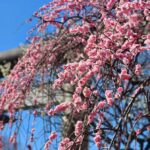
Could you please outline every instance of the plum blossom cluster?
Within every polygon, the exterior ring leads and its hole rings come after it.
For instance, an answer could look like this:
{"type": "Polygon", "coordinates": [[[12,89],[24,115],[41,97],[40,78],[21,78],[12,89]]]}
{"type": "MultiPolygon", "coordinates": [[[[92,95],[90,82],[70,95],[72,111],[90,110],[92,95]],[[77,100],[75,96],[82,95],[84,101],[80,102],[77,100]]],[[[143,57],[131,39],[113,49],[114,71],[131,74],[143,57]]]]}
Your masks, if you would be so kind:
{"type": "Polygon", "coordinates": [[[116,95],[115,93],[115,98],[118,99],[121,95],[123,92],[123,88],[122,87],[118,87],[117,90],[116,95]]]}
{"type": "Polygon", "coordinates": [[[138,77],[141,73],[142,66],[139,64],[138,63],[135,67],[135,73],[138,77]]]}
{"type": "Polygon", "coordinates": [[[108,104],[111,106],[113,105],[112,92],[111,90],[106,90],[105,93],[106,99],[108,104]]]}
{"type": "Polygon", "coordinates": [[[51,132],[50,137],[49,135],[49,140],[45,143],[44,150],[49,150],[49,148],[52,143],[52,141],[56,139],[57,137],[57,133],[55,132],[51,132]]]}
{"type": "Polygon", "coordinates": [[[83,128],[83,122],[81,121],[77,121],[76,125],[75,126],[75,136],[77,136],[81,135],[83,128]]]}
{"type": "Polygon", "coordinates": [[[126,69],[122,69],[120,75],[120,79],[123,80],[129,80],[130,79],[130,75],[128,74],[126,69]]]}
{"type": "Polygon", "coordinates": [[[97,147],[100,148],[101,146],[101,141],[102,139],[99,132],[97,132],[94,138],[94,141],[97,147]]]}
{"type": "Polygon", "coordinates": [[[73,140],[72,142],[69,138],[64,138],[60,143],[58,149],[61,150],[66,150],[67,148],[70,149],[73,144],[73,140]]]}
{"type": "Polygon", "coordinates": [[[87,124],[91,124],[94,120],[94,117],[95,119],[97,115],[98,116],[99,122],[100,124],[103,120],[103,114],[101,111],[99,114],[99,111],[104,109],[106,105],[106,101],[104,100],[102,101],[101,101],[96,105],[95,106],[89,115],[88,118],[87,124]]]}
{"type": "Polygon", "coordinates": [[[48,115],[50,115],[50,116],[55,114],[58,113],[63,112],[71,106],[71,103],[67,102],[63,102],[65,103],[60,103],[62,104],[58,105],[53,109],[51,109],[48,111],[48,115]]]}

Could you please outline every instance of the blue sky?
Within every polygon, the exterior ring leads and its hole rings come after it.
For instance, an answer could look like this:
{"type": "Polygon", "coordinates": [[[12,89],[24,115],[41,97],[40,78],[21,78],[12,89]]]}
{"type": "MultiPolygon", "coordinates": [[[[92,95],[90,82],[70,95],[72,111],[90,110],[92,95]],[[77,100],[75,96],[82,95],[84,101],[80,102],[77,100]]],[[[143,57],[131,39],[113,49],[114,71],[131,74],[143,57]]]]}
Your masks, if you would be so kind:
{"type": "Polygon", "coordinates": [[[3,51],[8,50],[12,48],[14,48],[20,45],[21,44],[25,43],[26,39],[29,35],[28,36],[28,31],[32,28],[33,24],[26,23],[26,20],[31,17],[32,14],[40,7],[44,4],[49,2],[51,0],[0,0],[0,51],[3,51]]]}

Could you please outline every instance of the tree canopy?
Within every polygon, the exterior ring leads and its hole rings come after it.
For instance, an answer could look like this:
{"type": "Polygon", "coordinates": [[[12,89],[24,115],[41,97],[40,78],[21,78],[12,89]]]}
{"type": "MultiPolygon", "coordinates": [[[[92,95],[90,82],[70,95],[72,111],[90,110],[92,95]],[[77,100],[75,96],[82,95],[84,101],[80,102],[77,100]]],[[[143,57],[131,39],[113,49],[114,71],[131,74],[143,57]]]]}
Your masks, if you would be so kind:
{"type": "MultiPolygon", "coordinates": [[[[41,91],[47,84],[50,91],[50,93],[47,97],[50,103],[45,106],[45,112],[48,116],[52,117],[60,113],[63,116],[67,116],[71,121],[65,125],[69,128],[62,136],[58,149],[61,150],[69,150],[84,149],[83,145],[87,142],[87,136],[92,136],[94,142],[99,149],[107,148],[108,149],[148,149],[150,146],[150,139],[149,135],[150,125],[150,108],[149,93],[150,75],[148,69],[150,61],[145,58],[149,58],[150,40],[150,1],[146,0],[67,0],[54,0],[39,9],[29,20],[30,21],[37,19],[37,23],[31,32],[36,33],[36,36],[30,37],[30,43],[26,53],[18,62],[6,79],[0,85],[1,93],[0,108],[2,113],[7,108],[10,115],[10,124],[12,121],[15,113],[24,103],[29,96],[36,82],[41,88],[41,91]],[[57,90],[62,88],[64,85],[68,85],[71,90],[72,98],[68,100],[59,101],[55,100],[57,90]],[[55,30],[50,33],[47,32],[51,27],[55,30]],[[69,132],[72,123],[74,127],[69,132]]],[[[59,137],[55,131],[50,133],[50,137],[45,144],[45,149],[48,150],[53,141],[59,137]]],[[[38,97],[35,95],[36,102],[38,97]]]]}

